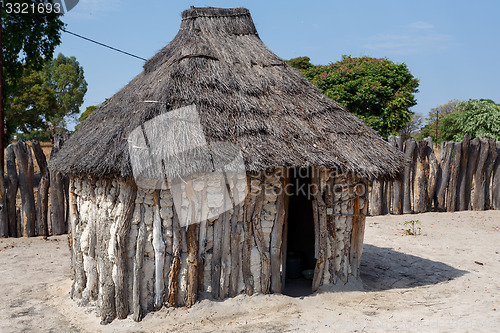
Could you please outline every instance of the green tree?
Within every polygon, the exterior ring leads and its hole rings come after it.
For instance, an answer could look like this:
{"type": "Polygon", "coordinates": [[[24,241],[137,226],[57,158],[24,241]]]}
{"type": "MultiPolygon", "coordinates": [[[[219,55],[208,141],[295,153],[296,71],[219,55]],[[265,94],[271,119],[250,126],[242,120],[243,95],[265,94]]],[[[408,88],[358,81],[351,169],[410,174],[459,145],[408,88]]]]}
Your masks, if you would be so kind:
{"type": "Polygon", "coordinates": [[[75,116],[79,113],[79,109],[83,102],[85,94],[87,90],[87,83],[84,77],[84,71],[75,57],[68,57],[60,54],[45,66],[42,72],[46,84],[49,89],[53,90],[56,99],[57,105],[55,112],[46,119],[50,127],[52,137],[59,131],[63,130],[65,126],[65,118],[75,116]]]}
{"type": "Polygon", "coordinates": [[[88,118],[89,115],[93,113],[96,109],[98,107],[94,106],[88,106],[84,112],[80,115],[79,120],[79,124],[76,125],[75,128],[77,130],[79,129],[83,121],[88,118]]]}
{"type": "Polygon", "coordinates": [[[291,59],[286,61],[289,65],[299,70],[299,71],[306,70],[314,66],[310,62],[310,58],[306,56],[302,57],[299,57],[291,59]]]}
{"type": "Polygon", "coordinates": [[[8,97],[6,107],[6,118],[10,120],[9,123],[12,131],[18,130],[27,133],[33,131],[48,130],[46,119],[54,115],[57,108],[57,102],[55,96],[54,91],[47,86],[41,74],[32,70],[24,70],[24,75],[20,78],[15,90],[8,97]]]}
{"type": "Polygon", "coordinates": [[[445,141],[454,141],[457,136],[461,137],[458,141],[462,140],[463,136],[461,128],[462,112],[457,111],[446,114],[441,120],[439,125],[438,132],[440,133],[440,137],[435,141],[439,143],[445,141]]]}
{"type": "Polygon", "coordinates": [[[304,76],[319,87],[324,94],[343,105],[351,112],[363,120],[371,127],[384,137],[398,134],[413,117],[413,112],[409,109],[417,103],[414,94],[418,92],[418,81],[411,73],[405,64],[397,64],[385,58],[381,59],[366,57],[355,58],[344,55],[341,61],[325,66],[314,66],[302,71],[304,76]]]}
{"type": "MultiPolygon", "coordinates": [[[[16,90],[19,91],[18,84],[23,76],[29,76],[32,70],[39,71],[45,63],[53,57],[54,50],[61,42],[61,32],[64,27],[64,23],[60,19],[61,15],[54,12],[48,13],[29,12],[25,13],[6,13],[6,3],[19,4],[37,4],[47,2],[43,0],[5,0],[1,11],[2,19],[2,40],[4,79],[4,95],[8,104],[8,98],[13,95],[16,90]],[[24,73],[25,69],[29,71],[27,74],[24,73]]],[[[5,125],[7,138],[16,130],[16,119],[9,117],[6,110],[5,125]]],[[[7,140],[2,140],[5,144],[7,140]]]]}
{"type": "Polygon", "coordinates": [[[53,12],[41,14],[37,12],[17,13],[13,12],[8,15],[5,8],[6,3],[32,4],[36,4],[47,2],[44,0],[5,0],[2,12],[2,36],[3,58],[4,73],[7,89],[11,88],[23,76],[23,69],[40,70],[46,62],[52,58],[55,48],[61,43],[61,32],[64,27],[64,23],[60,19],[61,15],[53,12]]]}
{"type": "Polygon", "coordinates": [[[458,107],[461,112],[460,117],[457,122],[460,132],[455,135],[455,141],[459,141],[462,140],[463,135],[468,134],[474,137],[481,137],[494,138],[500,141],[500,105],[496,104],[490,100],[473,100],[471,99],[467,101],[459,103],[458,107]]]}

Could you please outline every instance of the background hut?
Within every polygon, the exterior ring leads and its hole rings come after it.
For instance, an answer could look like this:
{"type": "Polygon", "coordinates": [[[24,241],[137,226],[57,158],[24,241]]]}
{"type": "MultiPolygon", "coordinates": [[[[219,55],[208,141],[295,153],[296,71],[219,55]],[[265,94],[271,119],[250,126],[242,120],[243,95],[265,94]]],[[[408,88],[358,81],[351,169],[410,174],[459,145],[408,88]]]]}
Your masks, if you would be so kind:
{"type": "MultiPolygon", "coordinates": [[[[287,261],[295,270],[314,269],[313,279],[308,288],[311,292],[323,285],[343,283],[358,276],[367,203],[366,179],[394,176],[402,166],[403,158],[367,126],[337,103],[329,99],[265,46],[260,39],[247,9],[192,8],[183,12],[181,27],[175,39],[146,63],[143,72],[96,110],[50,162],[50,167],[70,176],[70,218],[71,248],[74,276],[72,297],[84,303],[96,301],[103,323],[132,314],[135,320],[140,320],[144,313],[162,306],[191,306],[200,296],[220,299],[241,294],[281,292],[287,288],[287,261]],[[166,162],[167,173],[160,186],[151,188],[136,181],[129,142],[134,130],[149,128],[154,120],[186,107],[195,111],[203,136],[199,141],[218,156],[225,156],[236,148],[246,171],[234,174],[228,182],[227,173],[209,174],[180,184],[180,196],[176,199],[170,179],[201,171],[202,165],[188,171],[175,161],[166,162]],[[193,205],[193,197],[200,198],[199,223],[183,223],[182,211],[193,205]],[[221,177],[227,182],[227,191],[220,191],[221,177]],[[314,190],[302,192],[297,190],[301,185],[314,190]]],[[[146,140],[146,147],[165,145],[154,140],[162,137],[160,125],[153,140],[146,140]]],[[[165,146],[174,146],[184,139],[177,137],[165,146]]],[[[198,152],[195,148],[191,161],[197,161],[198,152]]]]}

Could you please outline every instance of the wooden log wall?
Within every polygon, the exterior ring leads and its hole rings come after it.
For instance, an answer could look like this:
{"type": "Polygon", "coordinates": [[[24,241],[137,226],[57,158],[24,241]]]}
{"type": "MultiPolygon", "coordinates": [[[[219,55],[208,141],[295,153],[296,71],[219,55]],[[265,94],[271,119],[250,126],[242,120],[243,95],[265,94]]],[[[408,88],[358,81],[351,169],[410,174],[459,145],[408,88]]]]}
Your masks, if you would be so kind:
{"type": "MultiPolygon", "coordinates": [[[[69,211],[69,203],[65,199],[69,192],[65,187],[65,178],[56,172],[50,172],[47,166],[47,160],[38,141],[34,141],[29,144],[21,140],[15,144],[10,144],[6,150],[6,171],[0,170],[0,192],[0,237],[24,237],[41,236],[46,237],[51,235],[67,233],[66,215],[69,211]],[[34,175],[34,163],[35,159],[40,171],[39,175],[34,175]],[[21,199],[21,206],[16,208],[16,198],[19,192],[21,199]],[[35,185],[36,176],[40,176],[40,181],[35,185]],[[49,198],[51,202],[51,211],[49,215],[49,198]]],[[[58,137],[51,156],[56,153],[63,143],[62,137],[58,137]]]]}
{"type": "MultiPolygon", "coordinates": [[[[192,306],[199,298],[221,299],[242,295],[281,293],[284,268],[283,257],[287,209],[286,187],[288,183],[288,175],[280,169],[258,175],[212,175],[189,179],[178,186],[165,182],[165,189],[151,190],[135,188],[133,180],[120,178],[96,179],[88,177],[73,177],[70,182],[70,213],[71,247],[74,278],[71,297],[83,305],[90,303],[96,306],[103,324],[130,314],[138,322],[146,313],[164,307],[192,306]],[[221,184],[229,191],[221,193],[221,184]]],[[[345,283],[353,276],[358,277],[363,243],[364,221],[367,210],[365,183],[361,179],[347,178],[322,169],[311,180],[318,190],[314,193],[315,221],[318,226],[317,239],[317,262],[313,285],[314,291],[326,284],[345,283]]]]}
{"type": "MultiPolygon", "coordinates": [[[[419,142],[410,139],[403,144],[403,150],[407,158],[407,162],[404,169],[394,180],[373,180],[370,189],[370,215],[397,214],[402,210],[403,214],[420,213],[431,211],[445,211],[450,212],[466,210],[477,210],[500,209],[500,142],[493,139],[477,138],[471,140],[470,135],[465,135],[462,142],[442,142],[438,161],[434,152],[431,137],[419,142]],[[402,188],[402,196],[399,190],[400,184],[402,188]],[[393,200],[387,200],[391,195],[393,200]]],[[[389,143],[399,150],[400,137],[389,137],[389,143]]]]}

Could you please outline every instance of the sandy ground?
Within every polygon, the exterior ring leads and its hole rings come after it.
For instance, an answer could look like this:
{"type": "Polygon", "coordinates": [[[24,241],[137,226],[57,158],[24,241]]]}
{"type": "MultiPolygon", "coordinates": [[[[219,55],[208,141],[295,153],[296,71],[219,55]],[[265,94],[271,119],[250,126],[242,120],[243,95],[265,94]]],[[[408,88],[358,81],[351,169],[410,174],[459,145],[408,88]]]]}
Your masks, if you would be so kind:
{"type": "Polygon", "coordinates": [[[141,323],[135,323],[131,319],[117,320],[106,326],[102,326],[92,309],[79,307],[69,299],[70,279],[67,237],[61,236],[44,240],[40,238],[24,239],[0,239],[0,332],[268,332],[500,332],[500,211],[484,212],[428,213],[417,215],[374,217],[367,219],[362,269],[363,288],[352,291],[319,293],[308,297],[295,298],[279,295],[242,296],[221,302],[202,301],[190,309],[164,309],[155,313],[149,313],[141,323]],[[422,235],[408,236],[402,232],[404,221],[417,218],[421,223],[422,235]]]}

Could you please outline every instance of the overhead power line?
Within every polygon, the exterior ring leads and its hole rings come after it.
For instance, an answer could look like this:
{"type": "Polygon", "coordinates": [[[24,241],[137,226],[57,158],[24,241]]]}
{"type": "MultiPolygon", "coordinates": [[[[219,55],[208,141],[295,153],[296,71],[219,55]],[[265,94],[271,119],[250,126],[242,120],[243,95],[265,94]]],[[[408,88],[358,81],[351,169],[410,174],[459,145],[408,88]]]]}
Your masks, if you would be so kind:
{"type": "Polygon", "coordinates": [[[135,58],[140,59],[144,61],[147,61],[147,59],[143,58],[125,51],[121,50],[105,44],[99,42],[94,40],[80,35],[69,31],[65,29],[62,29],[63,31],[67,33],[83,39],[94,43],[99,45],[113,50],[130,56],[135,58]]]}

